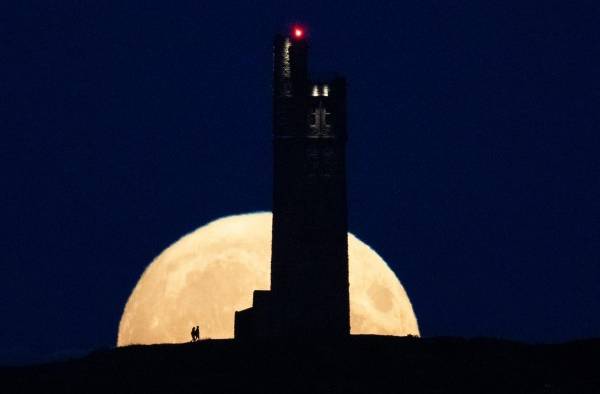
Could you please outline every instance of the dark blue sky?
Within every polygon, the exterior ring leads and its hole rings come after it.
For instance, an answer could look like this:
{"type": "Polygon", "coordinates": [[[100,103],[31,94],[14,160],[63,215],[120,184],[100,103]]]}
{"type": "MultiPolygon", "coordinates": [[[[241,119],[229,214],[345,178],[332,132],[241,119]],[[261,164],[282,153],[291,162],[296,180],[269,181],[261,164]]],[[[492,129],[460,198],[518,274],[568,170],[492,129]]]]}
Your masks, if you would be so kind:
{"type": "Polygon", "coordinates": [[[304,22],[310,31],[312,67],[317,70],[336,70],[346,74],[349,84],[349,219],[351,231],[373,247],[394,268],[410,295],[424,335],[496,336],[536,342],[557,341],[600,335],[600,38],[600,9],[596,1],[482,2],[420,0],[416,1],[256,2],[193,1],[183,2],[86,2],[62,1],[24,2],[0,12],[0,84],[2,264],[0,270],[0,362],[28,361],[47,355],[113,345],[122,308],[137,279],[151,259],[184,234],[209,221],[228,214],[271,209],[271,40],[274,33],[294,21],[304,22]]]}

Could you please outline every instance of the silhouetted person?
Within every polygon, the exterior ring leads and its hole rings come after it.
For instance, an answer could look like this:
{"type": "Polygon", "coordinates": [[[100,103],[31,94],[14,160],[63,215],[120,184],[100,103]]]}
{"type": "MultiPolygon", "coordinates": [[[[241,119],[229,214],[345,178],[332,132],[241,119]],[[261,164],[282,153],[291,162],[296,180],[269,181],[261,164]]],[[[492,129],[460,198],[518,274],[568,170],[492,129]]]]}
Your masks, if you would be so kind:
{"type": "Polygon", "coordinates": [[[196,330],[195,328],[196,334],[196,340],[200,340],[200,333],[199,326],[196,326],[196,330]]]}
{"type": "Polygon", "coordinates": [[[195,342],[197,338],[197,334],[196,327],[193,327],[191,331],[192,341],[193,342],[195,342]]]}

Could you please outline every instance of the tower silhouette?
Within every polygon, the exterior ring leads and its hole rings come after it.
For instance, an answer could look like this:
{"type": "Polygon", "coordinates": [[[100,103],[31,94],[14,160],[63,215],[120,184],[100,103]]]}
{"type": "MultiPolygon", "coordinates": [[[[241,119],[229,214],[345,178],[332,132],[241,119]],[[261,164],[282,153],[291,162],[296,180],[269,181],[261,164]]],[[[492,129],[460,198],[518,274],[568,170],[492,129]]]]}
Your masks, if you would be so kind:
{"type": "Polygon", "coordinates": [[[346,161],[346,84],[342,77],[336,76],[322,79],[310,78],[308,71],[308,44],[302,29],[296,27],[290,35],[277,35],[274,40],[273,95],[273,210],[271,276],[271,291],[254,291],[252,308],[235,313],[235,338],[314,335],[325,336],[349,335],[349,291],[347,245],[346,161]]]}

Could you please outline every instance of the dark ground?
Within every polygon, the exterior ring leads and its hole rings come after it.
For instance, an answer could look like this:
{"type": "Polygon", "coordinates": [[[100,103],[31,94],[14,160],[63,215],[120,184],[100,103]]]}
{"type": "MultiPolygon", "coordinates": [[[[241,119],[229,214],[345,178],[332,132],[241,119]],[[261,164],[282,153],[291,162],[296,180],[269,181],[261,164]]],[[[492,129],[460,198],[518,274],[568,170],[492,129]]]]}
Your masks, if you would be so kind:
{"type": "Polygon", "coordinates": [[[600,393],[600,339],[595,339],[552,345],[533,345],[490,339],[433,338],[429,339],[365,336],[354,336],[346,340],[300,342],[209,340],[194,344],[137,346],[97,351],[83,358],[48,364],[20,367],[5,367],[0,370],[3,392],[96,392],[193,393],[240,392],[263,393],[313,392],[368,393],[392,392],[403,393],[600,393]]]}

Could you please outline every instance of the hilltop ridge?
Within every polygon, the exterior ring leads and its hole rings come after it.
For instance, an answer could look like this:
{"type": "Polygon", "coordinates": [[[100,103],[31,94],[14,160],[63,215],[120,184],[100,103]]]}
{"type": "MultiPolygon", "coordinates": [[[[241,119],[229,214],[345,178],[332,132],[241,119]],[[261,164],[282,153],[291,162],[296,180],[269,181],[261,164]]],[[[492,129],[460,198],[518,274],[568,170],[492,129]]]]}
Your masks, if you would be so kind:
{"type": "Polygon", "coordinates": [[[600,393],[600,377],[596,365],[600,355],[600,338],[553,345],[533,345],[503,340],[484,338],[467,339],[446,337],[425,339],[410,337],[353,336],[344,339],[330,340],[323,339],[287,341],[266,340],[256,341],[208,340],[186,344],[138,345],[95,351],[82,358],[25,367],[6,367],[0,369],[0,378],[9,388],[8,392],[22,392],[34,390],[42,392],[76,392],[113,393],[117,392],[156,393],[218,393],[222,392],[279,393],[321,392],[326,393],[386,393],[390,392],[433,393],[600,393]]]}

